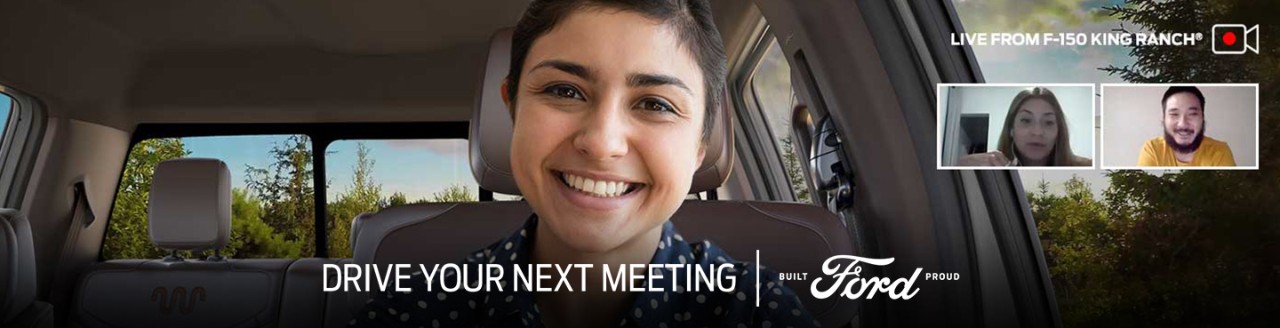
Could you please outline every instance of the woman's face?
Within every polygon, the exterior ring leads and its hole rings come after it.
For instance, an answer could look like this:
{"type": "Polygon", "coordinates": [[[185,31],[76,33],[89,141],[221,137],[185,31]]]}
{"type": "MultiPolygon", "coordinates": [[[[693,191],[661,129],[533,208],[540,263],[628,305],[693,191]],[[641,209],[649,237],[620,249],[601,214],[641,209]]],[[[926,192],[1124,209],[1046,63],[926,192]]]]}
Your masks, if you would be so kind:
{"type": "Polygon", "coordinates": [[[1038,162],[1046,161],[1053,150],[1057,140],[1059,124],[1053,108],[1048,102],[1042,99],[1031,99],[1024,102],[1015,113],[1015,118],[1012,128],[1012,137],[1017,151],[1025,161],[1038,162]]]}
{"type": "Polygon", "coordinates": [[[568,15],[554,28],[534,41],[522,67],[522,73],[518,88],[514,110],[515,116],[511,155],[513,174],[524,197],[554,235],[571,247],[584,252],[606,252],[658,227],[674,213],[690,190],[691,179],[703,156],[701,136],[705,110],[703,79],[696,61],[668,28],[635,13],[613,10],[584,9],[568,15]]]}

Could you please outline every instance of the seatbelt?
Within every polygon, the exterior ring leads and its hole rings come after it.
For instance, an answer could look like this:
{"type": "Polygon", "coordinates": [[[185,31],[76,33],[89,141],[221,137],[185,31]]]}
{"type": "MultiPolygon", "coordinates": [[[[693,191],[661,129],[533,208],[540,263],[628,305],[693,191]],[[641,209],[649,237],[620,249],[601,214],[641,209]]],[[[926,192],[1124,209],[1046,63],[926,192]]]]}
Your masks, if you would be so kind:
{"type": "Polygon", "coordinates": [[[70,305],[72,288],[76,285],[72,279],[77,278],[73,275],[80,273],[82,266],[75,261],[76,246],[80,233],[96,221],[96,216],[88,199],[86,182],[83,177],[73,184],[74,201],[62,249],[56,267],[50,299],[57,306],[65,307],[70,305]]]}

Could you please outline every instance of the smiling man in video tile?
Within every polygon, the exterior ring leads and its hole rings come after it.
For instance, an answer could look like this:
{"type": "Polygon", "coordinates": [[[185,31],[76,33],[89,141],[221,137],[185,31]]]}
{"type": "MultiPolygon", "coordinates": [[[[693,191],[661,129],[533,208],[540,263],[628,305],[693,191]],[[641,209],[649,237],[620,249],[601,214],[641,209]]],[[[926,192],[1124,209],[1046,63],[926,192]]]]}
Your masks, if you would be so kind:
{"type": "Polygon", "coordinates": [[[1138,165],[1167,167],[1186,166],[1236,166],[1230,146],[1224,142],[1205,136],[1205,97],[1199,89],[1193,86],[1172,86],[1165,92],[1162,99],[1163,113],[1163,137],[1154,138],[1146,142],[1139,156],[1138,165]]]}

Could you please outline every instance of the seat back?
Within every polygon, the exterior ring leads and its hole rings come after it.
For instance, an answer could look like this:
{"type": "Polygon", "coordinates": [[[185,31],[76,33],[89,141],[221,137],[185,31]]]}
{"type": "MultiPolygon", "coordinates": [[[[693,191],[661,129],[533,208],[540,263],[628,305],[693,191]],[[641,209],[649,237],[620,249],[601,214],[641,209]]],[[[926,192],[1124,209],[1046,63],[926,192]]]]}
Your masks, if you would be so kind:
{"type": "Polygon", "coordinates": [[[0,209],[0,327],[53,327],[52,309],[47,303],[36,300],[36,266],[32,235],[29,223],[22,212],[12,209],[0,209]]]}

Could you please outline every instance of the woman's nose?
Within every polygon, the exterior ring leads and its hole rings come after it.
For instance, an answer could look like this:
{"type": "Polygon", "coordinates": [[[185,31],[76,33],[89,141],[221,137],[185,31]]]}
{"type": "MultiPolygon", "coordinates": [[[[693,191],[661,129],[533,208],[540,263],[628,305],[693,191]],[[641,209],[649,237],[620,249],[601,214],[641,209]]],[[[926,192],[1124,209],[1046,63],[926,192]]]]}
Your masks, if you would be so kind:
{"type": "Polygon", "coordinates": [[[613,105],[603,105],[592,110],[588,115],[584,116],[581,128],[574,141],[574,146],[578,151],[589,159],[596,160],[606,160],[623,157],[628,153],[629,149],[627,138],[627,127],[625,110],[613,105]]]}
{"type": "Polygon", "coordinates": [[[1037,125],[1033,126],[1030,131],[1033,136],[1043,136],[1045,128],[1037,124],[1037,125]]]}

